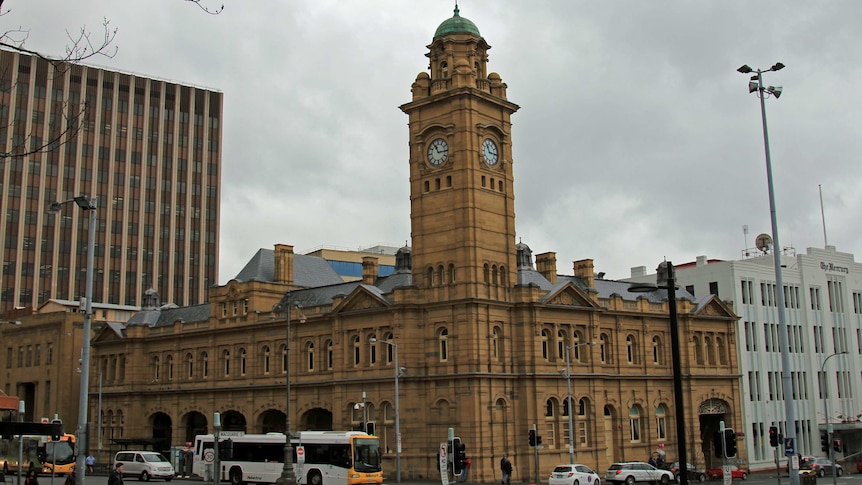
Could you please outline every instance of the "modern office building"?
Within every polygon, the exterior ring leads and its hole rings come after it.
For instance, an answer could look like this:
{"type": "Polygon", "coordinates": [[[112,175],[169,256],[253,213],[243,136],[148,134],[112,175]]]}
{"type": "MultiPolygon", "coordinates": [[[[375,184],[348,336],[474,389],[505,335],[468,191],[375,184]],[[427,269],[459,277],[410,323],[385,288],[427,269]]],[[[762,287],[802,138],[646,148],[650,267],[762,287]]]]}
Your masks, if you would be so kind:
{"type": "MultiPolygon", "coordinates": [[[[775,453],[769,442],[769,428],[776,425],[783,436],[786,428],[784,397],[793,399],[796,412],[797,451],[804,455],[825,455],[820,438],[825,437],[827,421],[832,425],[839,450],[835,456],[848,455],[862,450],[862,264],[855,262],[853,254],[838,252],[835,247],[808,248],[803,255],[787,249],[781,256],[783,289],[776,288],[772,248],[764,246],[764,250],[746,250],[742,259],[729,261],[709,259],[703,255],[694,261],[676,266],[678,283],[696,296],[713,295],[731,303],[736,314],[740,315],[736,342],[744,398],[743,405],[744,433],[752,469],[773,467],[775,453]],[[776,291],[783,291],[788,338],[792,389],[783,389],[781,351],[776,291]]],[[[632,268],[632,281],[654,280],[654,275],[647,275],[644,267],[632,268]]],[[[781,448],[779,454],[783,460],[784,452],[781,448]]]]}
{"type": "Polygon", "coordinates": [[[683,291],[677,292],[682,345],[672,349],[666,290],[631,294],[629,284],[597,278],[590,258],[573,262],[573,274],[558,275],[556,256],[550,251],[534,257],[528,245],[519,243],[515,225],[511,116],[519,107],[508,100],[501,76],[488,70],[488,46],[475,24],[456,13],[439,25],[425,54],[431,72],[421,72],[412,84],[412,100],[401,106],[408,119],[411,244],[398,249],[392,274],[380,276],[380,257],[362,256],[360,280],[347,281],[322,257],[295,254],[289,244],[256,254],[235,279],[211,290],[209,304],[163,310],[156,298],[122,327],[106,327],[94,338],[94,363],[105,375],[101,406],[91,406],[90,422],[101,420],[102,440],[114,447],[147,444],[163,450],[192,440],[195,434],[211,431],[215,411],[225,431],[255,433],[285,430],[289,395],[291,429],[355,429],[372,420],[381,439],[386,479],[440,477],[436,454],[450,427],[463,439],[473,464],[471,478],[480,482],[498,481],[500,456],[510,455],[517,481],[534,480],[534,470],[545,473],[557,464],[569,462],[569,444],[577,461],[603,471],[613,461],[648,459],[652,453],[665,452],[669,460],[676,458],[681,438],[672,423],[684,424],[689,462],[703,466],[711,463],[713,435],[722,420],[732,427],[741,423],[739,379],[733,342],[736,317],[723,302],[709,295],[697,300],[683,291]],[[673,355],[681,359],[684,413],[674,405],[673,355]],[[543,449],[529,447],[528,430],[536,425],[543,449]],[[572,387],[572,405],[567,404],[568,384],[572,387]]]}
{"type": "Polygon", "coordinates": [[[49,205],[83,195],[96,199],[98,222],[95,245],[94,302],[140,306],[145,291],[155,287],[165,300],[185,306],[206,302],[208,286],[217,283],[222,120],[222,93],[214,90],[83,65],[59,62],[3,49],[0,53],[0,208],[4,216],[0,228],[2,272],[0,276],[0,312],[22,307],[36,308],[50,298],[78,300],[84,294],[89,212],[66,203],[58,214],[48,212],[49,205]]]}

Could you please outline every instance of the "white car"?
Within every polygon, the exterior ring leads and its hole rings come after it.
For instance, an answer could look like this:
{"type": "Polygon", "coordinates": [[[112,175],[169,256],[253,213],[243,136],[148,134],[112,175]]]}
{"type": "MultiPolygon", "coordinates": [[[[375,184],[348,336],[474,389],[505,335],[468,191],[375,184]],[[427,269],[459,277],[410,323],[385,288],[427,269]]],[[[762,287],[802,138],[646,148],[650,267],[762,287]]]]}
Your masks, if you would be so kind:
{"type": "Polygon", "coordinates": [[[623,462],[612,464],[606,473],[605,480],[612,483],[624,483],[627,485],[633,485],[637,482],[646,482],[656,484],[666,485],[675,479],[673,473],[667,470],[659,469],[645,462],[623,462]]]}
{"type": "Polygon", "coordinates": [[[580,464],[563,464],[555,467],[549,476],[549,485],[600,485],[600,479],[598,474],[587,466],[580,464]]]}
{"type": "Polygon", "coordinates": [[[116,453],[114,460],[114,466],[119,463],[122,463],[124,467],[123,474],[128,477],[137,477],[142,481],[148,481],[152,478],[157,478],[171,481],[175,474],[172,464],[159,453],[150,451],[121,451],[116,453]]]}

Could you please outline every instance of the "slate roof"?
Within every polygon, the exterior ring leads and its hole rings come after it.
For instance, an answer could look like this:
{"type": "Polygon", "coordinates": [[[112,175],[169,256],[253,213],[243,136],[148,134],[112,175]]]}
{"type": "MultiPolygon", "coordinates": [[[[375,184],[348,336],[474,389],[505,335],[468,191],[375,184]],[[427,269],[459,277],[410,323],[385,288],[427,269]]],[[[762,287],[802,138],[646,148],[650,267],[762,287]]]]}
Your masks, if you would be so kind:
{"type": "MultiPolygon", "coordinates": [[[[343,280],[326,260],[320,257],[300,254],[294,254],[294,269],[293,282],[297,285],[310,288],[341,283],[343,280]]],[[[258,281],[265,282],[273,282],[275,278],[275,263],[274,250],[261,248],[252,258],[234,279],[240,282],[258,281]]]]}
{"type": "Polygon", "coordinates": [[[208,321],[210,314],[210,303],[196,305],[187,307],[173,307],[149,310],[145,310],[135,313],[126,324],[126,327],[136,325],[140,325],[152,327],[160,327],[172,325],[178,321],[187,322],[203,322],[208,321]]]}

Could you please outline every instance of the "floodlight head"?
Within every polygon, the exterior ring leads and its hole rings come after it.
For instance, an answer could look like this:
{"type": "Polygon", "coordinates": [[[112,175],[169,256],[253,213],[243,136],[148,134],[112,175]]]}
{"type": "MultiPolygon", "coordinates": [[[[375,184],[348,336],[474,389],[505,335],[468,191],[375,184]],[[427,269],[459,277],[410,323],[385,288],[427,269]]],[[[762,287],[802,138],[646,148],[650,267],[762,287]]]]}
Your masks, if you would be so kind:
{"type": "Polygon", "coordinates": [[[646,293],[658,290],[658,286],[654,284],[646,283],[635,283],[628,287],[628,291],[634,293],[646,293]]]}
{"type": "Polygon", "coordinates": [[[81,196],[74,197],[73,199],[78,206],[82,209],[86,210],[91,208],[90,204],[90,200],[88,196],[84,195],[79,195],[81,196]]]}
{"type": "Polygon", "coordinates": [[[739,72],[745,74],[749,73],[753,71],[752,68],[747,65],[743,65],[736,70],[739,72]]]}
{"type": "Polygon", "coordinates": [[[748,86],[749,92],[750,93],[757,91],[758,91],[759,86],[757,82],[753,81],[750,81],[748,86]]]}
{"type": "Polygon", "coordinates": [[[378,341],[379,340],[375,337],[370,337],[369,340],[370,343],[377,343],[378,341]]]}
{"type": "Polygon", "coordinates": [[[779,62],[778,62],[772,66],[770,70],[773,71],[778,71],[784,68],[785,66],[783,63],[779,62]]]}
{"type": "Polygon", "coordinates": [[[54,202],[50,204],[48,208],[48,212],[52,214],[55,214],[61,211],[63,205],[59,202],[54,202]]]}
{"type": "Polygon", "coordinates": [[[777,98],[779,98],[781,94],[783,89],[782,86],[776,86],[778,87],[773,86],[769,86],[767,90],[768,92],[777,98]]]}

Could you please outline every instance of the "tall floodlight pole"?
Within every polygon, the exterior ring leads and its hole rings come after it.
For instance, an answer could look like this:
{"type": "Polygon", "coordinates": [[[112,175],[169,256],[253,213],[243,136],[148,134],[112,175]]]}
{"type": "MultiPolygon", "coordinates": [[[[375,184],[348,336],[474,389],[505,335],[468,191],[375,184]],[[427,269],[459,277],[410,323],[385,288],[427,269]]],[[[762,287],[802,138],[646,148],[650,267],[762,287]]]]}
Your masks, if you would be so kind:
{"type": "Polygon", "coordinates": [[[679,472],[678,479],[680,485],[689,485],[687,454],[685,438],[685,420],[683,395],[679,330],[679,321],[676,300],[676,288],[675,271],[673,265],[669,260],[660,264],[657,269],[657,285],[645,284],[635,284],[628,288],[630,292],[649,292],[664,288],[667,292],[669,313],[673,377],[674,401],[678,447],[679,472]]]}
{"type": "Polygon", "coordinates": [[[830,420],[829,399],[829,379],[826,375],[826,365],[829,359],[838,355],[843,355],[847,354],[846,350],[841,352],[833,353],[825,358],[821,366],[821,373],[824,383],[824,399],[823,397],[827,438],[828,456],[833,465],[832,475],[833,481],[833,485],[837,485],[837,479],[834,467],[833,440],[833,426],[830,420]]]}
{"type": "Polygon", "coordinates": [[[571,379],[570,356],[570,351],[581,346],[592,346],[596,345],[596,342],[584,342],[565,347],[565,355],[566,365],[565,374],[567,381],[568,422],[569,442],[569,448],[570,464],[574,464],[574,448],[573,425],[573,397],[571,379]]]}
{"type": "Polygon", "coordinates": [[[396,451],[396,482],[401,484],[401,444],[400,421],[399,388],[399,378],[402,370],[399,365],[398,354],[398,343],[387,340],[380,340],[373,338],[369,340],[373,343],[378,342],[383,343],[392,347],[394,352],[395,378],[394,384],[395,386],[395,429],[396,451]]]}
{"type": "Polygon", "coordinates": [[[65,201],[51,203],[49,207],[49,213],[58,213],[64,204],[73,202],[83,210],[89,212],[89,227],[87,249],[85,298],[83,303],[84,313],[80,374],[79,405],[78,425],[76,431],[79,445],[77,449],[75,481],[76,485],[84,485],[86,472],[86,458],[89,450],[90,440],[90,434],[88,418],[88,402],[90,359],[90,350],[92,307],[92,295],[94,264],[94,252],[97,220],[96,222],[97,199],[81,195],[65,201]]]}
{"type": "Polygon", "coordinates": [[[779,327],[779,342],[781,354],[782,370],[782,382],[784,395],[785,421],[785,441],[791,446],[785,446],[785,453],[788,457],[788,472],[791,485],[799,485],[799,477],[795,470],[791,451],[795,451],[796,443],[796,425],[795,404],[792,397],[786,394],[792,387],[792,382],[788,332],[786,323],[784,290],[781,266],[781,246],[779,240],[772,167],[771,162],[765,105],[765,98],[771,95],[777,98],[782,94],[782,87],[769,86],[763,87],[762,75],[764,72],[777,71],[785,68],[784,64],[778,62],[767,70],[753,69],[745,64],[736,70],[744,74],[756,73],[750,78],[749,87],[749,92],[756,92],[760,102],[766,166],[773,246],[773,260],[776,285],[776,298],[779,327]]]}

